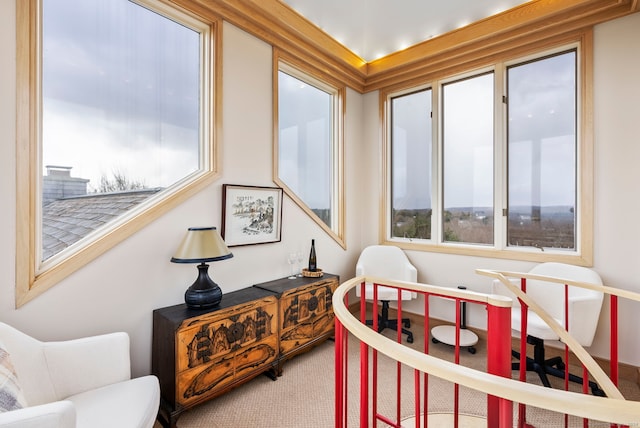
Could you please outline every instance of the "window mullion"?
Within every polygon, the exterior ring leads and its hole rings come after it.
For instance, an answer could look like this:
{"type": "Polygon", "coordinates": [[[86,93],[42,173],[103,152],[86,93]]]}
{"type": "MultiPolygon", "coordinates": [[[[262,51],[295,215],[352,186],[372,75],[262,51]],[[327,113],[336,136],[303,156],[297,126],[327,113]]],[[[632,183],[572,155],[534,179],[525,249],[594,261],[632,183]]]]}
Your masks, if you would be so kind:
{"type": "Polygon", "coordinates": [[[434,143],[432,145],[432,225],[431,238],[432,242],[438,244],[442,243],[443,229],[443,189],[442,128],[442,117],[441,113],[442,109],[441,101],[441,86],[440,82],[434,82],[432,92],[432,140],[434,143]]]}
{"type": "Polygon", "coordinates": [[[508,216],[506,210],[508,206],[508,199],[507,126],[508,122],[507,115],[506,84],[504,64],[497,64],[494,71],[495,75],[494,122],[494,247],[498,250],[504,250],[506,247],[508,216]]]}

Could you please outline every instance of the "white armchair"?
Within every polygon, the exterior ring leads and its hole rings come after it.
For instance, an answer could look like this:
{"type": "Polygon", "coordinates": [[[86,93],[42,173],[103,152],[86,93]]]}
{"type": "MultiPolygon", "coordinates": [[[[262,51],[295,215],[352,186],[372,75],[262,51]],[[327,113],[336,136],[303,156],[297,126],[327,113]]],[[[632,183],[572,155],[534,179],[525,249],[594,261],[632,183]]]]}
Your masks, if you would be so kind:
{"type": "MultiPolygon", "coordinates": [[[[587,347],[591,345],[596,331],[603,301],[603,292],[579,287],[570,286],[568,292],[568,332],[580,345],[587,347]]],[[[527,343],[533,345],[534,356],[525,358],[527,370],[537,372],[543,385],[550,386],[547,375],[565,378],[565,364],[560,357],[546,359],[545,354],[544,341],[556,341],[561,339],[541,317],[529,309],[527,313],[527,343]]],[[[564,285],[545,281],[529,279],[526,282],[526,294],[562,326],[565,326],[564,285]]],[[[560,263],[541,263],[531,269],[528,273],[541,276],[597,285],[602,285],[602,280],[596,272],[588,268],[560,263]]],[[[512,329],[520,337],[522,311],[518,300],[499,280],[493,282],[493,293],[510,296],[514,302],[512,309],[512,329]]],[[[595,395],[603,395],[598,385],[593,382],[588,382],[595,395]]],[[[569,373],[570,381],[581,383],[583,379],[569,373]]],[[[514,363],[512,369],[519,369],[519,363],[514,363]]],[[[513,355],[521,360],[520,354],[514,351],[513,355]]]]}
{"type": "MultiPolygon", "coordinates": [[[[366,276],[382,278],[400,281],[417,282],[417,269],[412,265],[403,251],[399,247],[383,245],[373,245],[365,248],[361,253],[356,265],[356,276],[366,276]]],[[[395,288],[379,286],[377,293],[378,301],[382,302],[381,313],[378,317],[378,333],[387,327],[397,331],[397,320],[388,318],[389,301],[398,301],[398,292],[395,288]]],[[[404,326],[402,333],[407,335],[407,342],[412,343],[414,338],[410,330],[410,318],[405,318],[400,321],[404,326]]],[[[365,283],[365,298],[373,301],[374,293],[374,284],[365,283]]],[[[417,293],[407,290],[402,290],[400,294],[401,300],[410,300],[417,298],[417,293]]],[[[356,294],[359,298],[361,294],[360,287],[356,287],[356,294]]],[[[367,324],[373,324],[373,320],[367,320],[367,324]]]]}
{"type": "Polygon", "coordinates": [[[85,428],[150,428],[154,426],[159,406],[160,395],[158,379],[151,375],[130,379],[129,336],[122,332],[58,342],[41,342],[4,323],[0,323],[0,341],[6,348],[16,373],[18,384],[24,395],[27,407],[0,413],[0,427],[31,428],[85,428]]]}

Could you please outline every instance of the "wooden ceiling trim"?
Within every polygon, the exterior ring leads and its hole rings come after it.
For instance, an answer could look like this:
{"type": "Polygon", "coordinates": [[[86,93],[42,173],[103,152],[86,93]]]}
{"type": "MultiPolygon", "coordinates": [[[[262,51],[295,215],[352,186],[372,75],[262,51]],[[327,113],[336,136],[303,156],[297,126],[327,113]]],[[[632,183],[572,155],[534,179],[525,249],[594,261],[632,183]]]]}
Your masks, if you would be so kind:
{"type": "Polygon", "coordinates": [[[404,73],[401,78],[392,75],[388,80],[380,81],[380,86],[375,88],[387,93],[417,86],[461,73],[488,67],[498,62],[522,57],[542,51],[548,50],[583,40],[587,34],[591,33],[592,29],[582,29],[541,39],[536,36],[531,36],[521,44],[514,44],[508,49],[502,49],[486,52],[482,55],[467,56],[465,61],[441,61],[437,64],[427,63],[420,68],[404,73]]]}
{"type": "MultiPolygon", "coordinates": [[[[308,35],[291,30],[291,24],[280,21],[285,17],[294,12],[274,0],[266,0],[259,2],[254,2],[250,0],[171,0],[185,4],[193,3],[205,8],[218,15],[230,23],[275,47],[288,52],[311,66],[340,79],[348,86],[362,93],[364,89],[366,64],[361,59],[358,69],[352,65],[355,54],[348,55],[343,53],[350,52],[343,47],[343,52],[332,48],[328,48],[331,44],[338,45],[337,41],[327,42],[328,36],[322,32],[327,40],[318,42],[308,35]]],[[[307,24],[310,34],[314,34],[311,24],[307,24]]]]}
{"type": "Polygon", "coordinates": [[[496,33],[489,37],[477,40],[476,42],[459,46],[451,46],[434,52],[429,56],[423,57],[416,56],[415,60],[392,68],[387,71],[368,75],[365,87],[365,92],[400,84],[404,81],[415,79],[420,75],[439,74],[446,69],[454,69],[460,66],[467,67],[471,64],[477,63],[485,65],[489,64],[487,58],[501,55],[504,59],[506,52],[516,52],[521,45],[526,50],[528,45],[534,44],[538,51],[541,47],[541,41],[568,38],[576,31],[582,31],[586,28],[591,28],[594,24],[616,18],[631,13],[628,4],[624,5],[617,4],[600,10],[596,15],[584,9],[574,11],[571,19],[562,16],[556,16],[545,21],[535,21],[521,27],[508,32],[496,33]],[[552,20],[554,25],[548,26],[552,20]]]}
{"type": "Polygon", "coordinates": [[[390,71],[396,68],[404,68],[414,62],[466,46],[481,45],[488,39],[511,38],[520,34],[535,31],[557,31],[558,26],[563,27],[568,23],[582,16],[593,16],[594,22],[598,22],[598,15],[608,9],[621,7],[619,0],[611,0],[594,2],[593,0],[579,0],[562,2],[545,0],[546,1],[533,1],[489,18],[477,22],[465,27],[424,42],[369,63],[367,73],[368,78],[390,71]]]}
{"type": "Polygon", "coordinates": [[[280,0],[168,0],[195,12],[215,15],[326,74],[334,76],[356,91],[363,93],[398,84],[446,69],[453,69],[465,64],[482,63],[481,58],[516,49],[519,44],[536,42],[581,29],[639,11],[639,0],[533,0],[522,5],[377,60],[367,63],[332,38],[280,0]]]}

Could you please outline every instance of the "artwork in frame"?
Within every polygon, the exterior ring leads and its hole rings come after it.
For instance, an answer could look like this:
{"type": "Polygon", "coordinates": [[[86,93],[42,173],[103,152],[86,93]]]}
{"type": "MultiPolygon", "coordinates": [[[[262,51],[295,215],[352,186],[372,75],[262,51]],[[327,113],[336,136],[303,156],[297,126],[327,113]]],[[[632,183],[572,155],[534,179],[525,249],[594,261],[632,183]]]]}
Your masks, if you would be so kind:
{"type": "Polygon", "coordinates": [[[281,241],[282,201],[283,189],[278,187],[267,187],[223,184],[223,206],[221,234],[228,247],[277,242],[281,241]]]}

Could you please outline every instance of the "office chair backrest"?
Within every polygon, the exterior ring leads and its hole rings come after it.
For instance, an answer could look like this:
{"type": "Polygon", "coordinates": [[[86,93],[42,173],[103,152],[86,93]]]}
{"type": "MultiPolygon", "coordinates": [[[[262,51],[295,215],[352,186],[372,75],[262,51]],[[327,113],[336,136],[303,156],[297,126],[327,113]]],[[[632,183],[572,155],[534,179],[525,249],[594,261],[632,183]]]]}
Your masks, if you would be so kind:
{"type": "MultiPolygon", "coordinates": [[[[601,292],[573,286],[569,286],[569,331],[576,340],[584,346],[590,346],[595,334],[603,300],[603,293],[601,292]]],[[[546,311],[564,326],[564,285],[545,281],[527,280],[527,294],[533,298],[546,311]]],[[[560,263],[549,262],[540,264],[531,269],[529,273],[599,285],[602,285],[602,280],[596,272],[588,268],[560,263]]]]}
{"type": "Polygon", "coordinates": [[[373,245],[365,248],[362,252],[356,265],[356,276],[364,275],[389,279],[413,282],[417,282],[417,271],[400,248],[394,246],[380,245],[373,245]]]}

